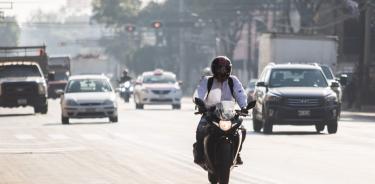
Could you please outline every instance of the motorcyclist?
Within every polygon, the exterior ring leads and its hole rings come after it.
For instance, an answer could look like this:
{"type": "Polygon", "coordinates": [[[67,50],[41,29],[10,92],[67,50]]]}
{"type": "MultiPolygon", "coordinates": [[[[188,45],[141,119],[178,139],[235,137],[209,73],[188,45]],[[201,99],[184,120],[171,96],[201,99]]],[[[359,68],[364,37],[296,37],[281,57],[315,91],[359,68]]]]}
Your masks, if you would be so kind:
{"type": "MultiPolygon", "coordinates": [[[[217,56],[211,63],[211,69],[213,76],[212,88],[208,91],[208,82],[210,77],[208,76],[201,80],[198,87],[196,97],[201,99],[205,101],[208,106],[212,106],[223,101],[231,101],[235,100],[238,104],[244,113],[247,113],[246,107],[247,105],[247,97],[244,89],[240,81],[235,76],[231,75],[232,67],[231,61],[225,56],[217,56]],[[230,77],[233,82],[231,87],[229,81],[230,77]],[[229,89],[232,87],[234,89],[229,89]]],[[[203,115],[197,127],[196,132],[196,143],[195,145],[196,153],[194,156],[194,163],[200,164],[204,162],[204,155],[203,140],[207,133],[206,129],[208,125],[208,123],[204,115],[203,115]]],[[[241,165],[243,163],[239,153],[237,159],[237,164],[241,165]]],[[[243,126],[241,128],[244,140],[246,135],[246,131],[243,126]]]]}
{"type": "Polygon", "coordinates": [[[119,82],[122,83],[129,81],[133,80],[132,79],[132,77],[128,76],[128,69],[124,69],[122,73],[122,74],[121,78],[119,82]]]}

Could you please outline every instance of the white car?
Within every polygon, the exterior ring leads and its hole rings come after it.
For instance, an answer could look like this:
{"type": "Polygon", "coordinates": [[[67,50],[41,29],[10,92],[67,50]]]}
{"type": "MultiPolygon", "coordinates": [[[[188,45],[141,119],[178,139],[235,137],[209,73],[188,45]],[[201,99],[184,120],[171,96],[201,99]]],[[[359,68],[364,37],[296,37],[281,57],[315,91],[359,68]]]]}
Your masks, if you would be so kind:
{"type": "Polygon", "coordinates": [[[118,120],[117,103],[115,91],[113,89],[108,78],[102,75],[78,75],[70,77],[67,85],[64,92],[60,91],[59,93],[61,96],[61,104],[62,114],[61,119],[63,124],[69,124],[69,118],[104,118],[108,117],[111,122],[117,122],[118,120]]]}
{"type": "Polygon", "coordinates": [[[181,83],[176,81],[176,75],[171,72],[167,72],[162,70],[157,70],[150,72],[145,72],[137,78],[136,84],[134,88],[134,98],[136,106],[136,109],[143,109],[145,105],[172,105],[172,109],[181,109],[181,104],[182,92],[180,87],[181,83]]]}

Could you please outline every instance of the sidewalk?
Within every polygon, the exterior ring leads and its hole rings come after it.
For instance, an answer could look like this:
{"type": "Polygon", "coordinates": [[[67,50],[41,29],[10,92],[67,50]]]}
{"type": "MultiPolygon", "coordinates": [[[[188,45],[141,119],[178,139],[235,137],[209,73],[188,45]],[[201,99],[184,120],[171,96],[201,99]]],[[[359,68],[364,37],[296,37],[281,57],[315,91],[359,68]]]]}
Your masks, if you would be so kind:
{"type": "Polygon", "coordinates": [[[342,111],[341,114],[341,119],[349,118],[354,119],[368,121],[374,122],[375,124],[375,112],[364,112],[348,111],[342,111]]]}

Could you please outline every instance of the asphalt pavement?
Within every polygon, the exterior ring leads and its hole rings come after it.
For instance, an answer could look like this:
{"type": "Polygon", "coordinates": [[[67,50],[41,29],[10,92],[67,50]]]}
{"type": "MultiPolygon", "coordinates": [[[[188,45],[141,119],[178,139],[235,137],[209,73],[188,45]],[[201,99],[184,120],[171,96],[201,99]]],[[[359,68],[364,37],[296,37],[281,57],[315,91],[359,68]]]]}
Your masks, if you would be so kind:
{"type": "MultiPolygon", "coordinates": [[[[176,184],[208,183],[207,174],[199,167],[193,164],[192,145],[195,140],[195,129],[200,116],[194,116],[194,106],[189,98],[184,98],[181,110],[172,110],[170,106],[145,106],[145,110],[136,110],[133,103],[127,104],[119,100],[119,123],[111,123],[106,119],[90,119],[74,120],[68,125],[61,125],[59,100],[50,100],[48,115],[34,115],[32,108],[0,109],[0,184],[136,184],[141,183],[176,184]]],[[[371,184],[375,182],[375,113],[343,112],[339,125],[338,134],[328,135],[326,131],[316,134],[314,126],[275,126],[273,135],[265,135],[253,132],[250,118],[245,119],[244,124],[248,130],[247,138],[243,147],[242,156],[245,164],[232,170],[230,183],[245,184],[253,183],[270,184],[283,183],[287,184],[344,183],[366,183],[371,184]]]]}

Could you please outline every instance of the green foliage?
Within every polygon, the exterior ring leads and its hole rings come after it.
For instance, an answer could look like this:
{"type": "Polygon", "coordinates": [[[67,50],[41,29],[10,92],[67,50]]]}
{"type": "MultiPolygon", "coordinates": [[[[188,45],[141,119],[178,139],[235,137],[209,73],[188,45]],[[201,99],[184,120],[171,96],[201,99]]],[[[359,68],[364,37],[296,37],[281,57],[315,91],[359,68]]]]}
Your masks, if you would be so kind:
{"type": "Polygon", "coordinates": [[[0,21],[0,46],[17,46],[19,38],[20,32],[20,28],[14,17],[6,17],[4,21],[0,21]]]}
{"type": "Polygon", "coordinates": [[[129,24],[136,22],[136,18],[140,10],[141,6],[141,1],[139,0],[94,0],[92,4],[93,8],[93,15],[92,19],[98,22],[106,25],[109,27],[124,27],[124,25],[129,24]]]}

